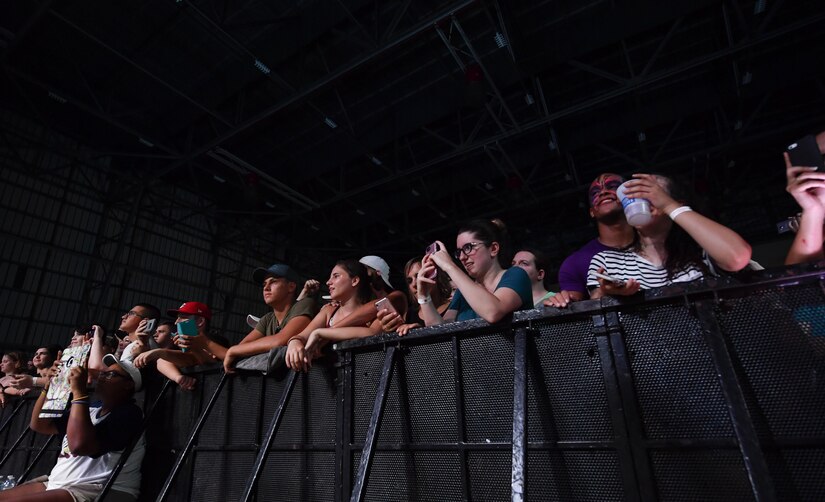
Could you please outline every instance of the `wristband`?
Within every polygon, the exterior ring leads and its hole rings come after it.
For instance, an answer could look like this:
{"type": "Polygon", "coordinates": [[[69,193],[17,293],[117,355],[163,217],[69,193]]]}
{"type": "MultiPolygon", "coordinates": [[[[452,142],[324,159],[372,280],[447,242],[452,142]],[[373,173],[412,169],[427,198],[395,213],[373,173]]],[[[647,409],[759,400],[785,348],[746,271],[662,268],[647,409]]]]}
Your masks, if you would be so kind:
{"type": "Polygon", "coordinates": [[[673,220],[674,220],[680,215],[686,212],[690,212],[694,210],[691,207],[687,206],[681,206],[669,212],[669,217],[673,220]]]}
{"type": "Polygon", "coordinates": [[[418,304],[422,305],[433,302],[432,301],[432,299],[430,295],[428,295],[424,298],[417,298],[417,300],[418,304]]]}
{"type": "Polygon", "coordinates": [[[80,404],[88,405],[90,401],[86,400],[72,400],[71,405],[80,404]]]}
{"type": "MultiPolygon", "coordinates": [[[[80,401],[87,400],[89,397],[89,395],[81,395],[83,396],[79,396],[71,400],[73,404],[76,401],[80,401]]],[[[87,403],[89,402],[87,401],[86,401],[87,403]]]]}

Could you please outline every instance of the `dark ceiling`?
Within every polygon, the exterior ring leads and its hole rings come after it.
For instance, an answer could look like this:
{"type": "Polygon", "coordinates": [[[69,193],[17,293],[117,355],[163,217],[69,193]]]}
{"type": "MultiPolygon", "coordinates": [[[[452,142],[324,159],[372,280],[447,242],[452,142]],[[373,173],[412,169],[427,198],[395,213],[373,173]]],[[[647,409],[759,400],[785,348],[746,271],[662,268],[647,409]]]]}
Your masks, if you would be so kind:
{"type": "Polygon", "coordinates": [[[821,1],[572,1],[304,0],[278,1],[157,0],[129,2],[29,1],[4,3],[0,11],[0,86],[3,107],[86,145],[99,156],[109,158],[113,177],[153,179],[155,185],[187,187],[202,194],[206,209],[225,222],[244,222],[272,234],[280,255],[304,269],[324,273],[333,258],[367,252],[381,254],[398,266],[436,238],[452,242],[457,221],[476,216],[501,216],[519,240],[544,247],[556,263],[594,234],[583,205],[586,184],[600,171],[679,173],[712,203],[712,212],[756,244],[776,237],[775,222],[796,211],[785,191],[781,150],[791,139],[823,127],[825,106],[825,4],[821,1]]]}

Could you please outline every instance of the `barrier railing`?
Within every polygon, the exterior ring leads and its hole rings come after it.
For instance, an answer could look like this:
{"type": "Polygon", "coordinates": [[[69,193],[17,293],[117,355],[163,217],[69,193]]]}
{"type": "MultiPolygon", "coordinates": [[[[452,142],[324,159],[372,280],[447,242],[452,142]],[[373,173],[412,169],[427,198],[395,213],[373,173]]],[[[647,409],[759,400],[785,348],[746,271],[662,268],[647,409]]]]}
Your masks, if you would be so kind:
{"type": "Polygon", "coordinates": [[[158,399],[158,411],[148,425],[143,500],[153,500],[179,457],[178,475],[167,483],[166,500],[642,500],[825,500],[825,351],[825,264],[757,274],[743,282],[718,278],[698,287],[652,291],[644,298],[581,302],[564,312],[553,309],[518,312],[511,321],[494,325],[472,321],[417,330],[403,338],[392,334],[340,343],[306,375],[283,370],[272,377],[243,373],[227,379],[218,393],[223,374],[218,368],[199,373],[196,392],[172,391],[158,399]],[[209,401],[213,405],[188,455],[180,457],[209,401]]]}

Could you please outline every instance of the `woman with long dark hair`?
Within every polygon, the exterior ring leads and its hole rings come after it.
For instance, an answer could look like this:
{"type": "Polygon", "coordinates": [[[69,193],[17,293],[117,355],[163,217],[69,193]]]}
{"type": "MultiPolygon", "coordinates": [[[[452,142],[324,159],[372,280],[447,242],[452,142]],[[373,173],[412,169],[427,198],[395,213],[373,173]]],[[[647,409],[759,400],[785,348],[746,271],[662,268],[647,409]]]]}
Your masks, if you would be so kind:
{"type": "MultiPolygon", "coordinates": [[[[367,328],[375,319],[376,311],[374,307],[364,308],[374,298],[367,269],[364,265],[355,260],[340,260],[332,269],[327,284],[332,302],[324,306],[303,331],[290,339],[287,343],[286,365],[296,371],[304,371],[309,369],[312,359],[318,355],[326,338],[321,335],[329,335],[332,330],[337,331],[348,328],[367,328]]],[[[370,331],[367,335],[375,334],[370,331]]],[[[357,336],[360,332],[350,338],[357,336]]]]}
{"type": "MultiPolygon", "coordinates": [[[[455,263],[442,242],[436,241],[438,250],[424,257],[417,279],[417,299],[420,306],[419,315],[427,326],[450,322],[481,318],[491,323],[498,322],[513,311],[532,306],[532,297],[530,281],[525,271],[518,267],[511,267],[512,253],[506,228],[501,220],[473,220],[461,226],[456,241],[455,259],[461,263],[461,268],[455,263]],[[436,279],[429,279],[439,270],[445,272],[457,288],[446,312],[440,316],[431,294],[436,286],[436,279]]],[[[391,315],[383,318],[383,329],[390,332],[401,325],[403,320],[391,315]]]]}
{"type": "Polygon", "coordinates": [[[598,298],[604,295],[632,295],[640,290],[665,286],[675,283],[692,281],[703,277],[717,268],[731,272],[739,271],[748,265],[751,257],[751,247],[744,239],[731,229],[702,215],[686,205],[686,196],[681,187],[668,177],[649,174],[635,174],[633,179],[626,184],[626,196],[630,198],[644,198],[650,201],[652,218],[647,224],[636,227],[636,239],[628,249],[603,251],[593,256],[588,273],[588,287],[593,288],[590,298],[598,298]],[[596,273],[610,276],[623,282],[616,282],[597,277],[596,273]]]}

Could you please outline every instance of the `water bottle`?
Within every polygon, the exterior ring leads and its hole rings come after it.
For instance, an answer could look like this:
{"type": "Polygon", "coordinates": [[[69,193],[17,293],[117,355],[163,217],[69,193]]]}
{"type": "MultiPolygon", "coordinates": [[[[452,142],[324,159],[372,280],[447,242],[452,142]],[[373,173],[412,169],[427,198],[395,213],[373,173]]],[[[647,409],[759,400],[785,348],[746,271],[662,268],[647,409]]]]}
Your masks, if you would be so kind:
{"type": "Polygon", "coordinates": [[[651,219],[650,204],[648,200],[643,198],[630,198],[625,196],[625,188],[626,182],[617,189],[616,193],[623,207],[628,223],[632,226],[641,226],[647,224],[651,219]]]}

